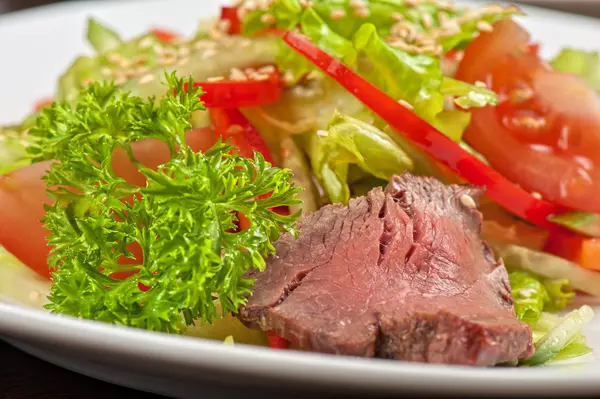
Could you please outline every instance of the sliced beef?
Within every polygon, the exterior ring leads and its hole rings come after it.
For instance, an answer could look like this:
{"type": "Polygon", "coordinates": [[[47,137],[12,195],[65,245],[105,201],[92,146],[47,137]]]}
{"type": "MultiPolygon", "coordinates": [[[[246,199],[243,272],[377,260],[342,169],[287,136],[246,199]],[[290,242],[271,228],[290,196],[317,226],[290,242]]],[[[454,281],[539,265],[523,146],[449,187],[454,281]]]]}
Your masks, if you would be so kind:
{"type": "Polygon", "coordinates": [[[490,249],[480,238],[481,215],[474,207],[480,191],[470,186],[445,186],[436,180],[404,174],[393,178],[385,190],[376,188],[363,197],[352,199],[348,206],[329,205],[302,220],[298,240],[286,234],[276,243],[277,255],[268,259],[267,271],[251,274],[256,280],[253,294],[238,315],[246,324],[275,332],[303,349],[334,354],[397,359],[425,362],[488,366],[529,357],[532,352],[531,328],[516,319],[506,269],[501,261],[496,261],[490,249]]]}

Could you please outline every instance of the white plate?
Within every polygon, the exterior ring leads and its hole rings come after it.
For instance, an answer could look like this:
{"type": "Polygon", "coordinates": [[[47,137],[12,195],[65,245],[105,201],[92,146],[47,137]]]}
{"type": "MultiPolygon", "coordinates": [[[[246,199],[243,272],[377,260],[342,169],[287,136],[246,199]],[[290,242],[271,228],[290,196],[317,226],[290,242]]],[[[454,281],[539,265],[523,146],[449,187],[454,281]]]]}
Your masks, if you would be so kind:
{"type": "MultiPolygon", "coordinates": [[[[284,384],[289,387],[359,393],[405,393],[409,391],[429,394],[520,395],[538,396],[600,394],[600,360],[596,358],[581,367],[520,369],[502,368],[481,369],[435,365],[413,364],[405,362],[334,357],[314,354],[274,351],[262,348],[239,345],[228,347],[216,342],[142,331],[52,315],[35,309],[16,305],[0,300],[0,336],[29,352],[44,359],[75,371],[120,384],[180,397],[196,397],[201,394],[209,394],[212,385],[198,379],[213,379],[225,384],[284,384]]],[[[87,51],[83,38],[85,20],[90,14],[115,27],[126,36],[140,33],[152,25],[172,27],[184,33],[191,33],[200,18],[216,14],[220,0],[175,0],[166,2],[103,2],[67,3],[0,17],[0,55],[0,124],[18,121],[29,112],[35,100],[53,93],[56,79],[76,54],[87,51]]],[[[599,49],[600,25],[598,20],[528,8],[531,15],[522,21],[543,45],[544,56],[552,56],[562,46],[574,45],[588,49],[599,49]]],[[[589,341],[596,351],[600,354],[600,316],[586,331],[589,341]]]]}

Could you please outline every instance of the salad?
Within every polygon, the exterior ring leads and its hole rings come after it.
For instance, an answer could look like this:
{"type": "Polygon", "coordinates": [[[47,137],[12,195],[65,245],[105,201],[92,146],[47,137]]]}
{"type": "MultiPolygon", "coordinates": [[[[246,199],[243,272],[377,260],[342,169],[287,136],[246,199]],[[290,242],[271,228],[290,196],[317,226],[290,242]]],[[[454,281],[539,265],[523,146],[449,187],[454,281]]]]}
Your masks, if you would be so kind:
{"type": "Polygon", "coordinates": [[[60,78],[53,99],[41,101],[20,125],[0,127],[0,291],[30,303],[39,303],[51,312],[143,329],[279,348],[307,349],[297,334],[262,326],[263,331],[249,328],[249,299],[258,295],[257,274],[272,271],[288,238],[299,241],[313,219],[335,206],[351,207],[405,173],[454,187],[472,186],[484,190],[478,205],[470,195],[459,197],[465,207],[482,213],[480,236],[490,246],[503,273],[508,271],[510,315],[527,328],[532,351],[510,363],[529,367],[590,354],[582,329],[595,315],[589,306],[571,309],[576,295],[600,297],[600,202],[595,194],[600,187],[600,98],[600,54],[567,48],[551,60],[543,60],[529,33],[512,18],[523,14],[516,6],[487,5],[474,10],[435,0],[246,0],[222,9],[219,18],[202,24],[191,38],[158,28],[127,40],[96,19],[88,19],[87,38],[95,53],[75,59],[60,78]]]}

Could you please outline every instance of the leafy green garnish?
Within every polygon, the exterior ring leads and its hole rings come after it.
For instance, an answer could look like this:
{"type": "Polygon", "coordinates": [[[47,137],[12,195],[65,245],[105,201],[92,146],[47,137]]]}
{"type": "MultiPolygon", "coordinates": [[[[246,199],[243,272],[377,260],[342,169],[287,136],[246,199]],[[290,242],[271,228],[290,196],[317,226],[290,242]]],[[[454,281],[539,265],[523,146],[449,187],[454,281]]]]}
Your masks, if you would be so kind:
{"type": "Polygon", "coordinates": [[[272,212],[271,207],[296,205],[298,189],[289,182],[291,172],[270,166],[259,153],[253,160],[230,154],[232,147],[219,142],[205,153],[194,153],[185,143],[184,134],[190,127],[190,114],[203,108],[198,99],[202,93],[198,88],[186,91],[183,86],[194,87],[192,78],[187,82],[173,75],[166,75],[171,94],[175,89],[177,96],[167,95],[157,101],[153,98],[143,99],[120,91],[115,85],[92,83],[74,107],[66,103],[55,104],[43,111],[31,133],[41,138],[30,151],[35,160],[56,159],[45,179],[55,203],[48,208],[44,223],[50,232],[49,243],[53,247],[48,264],[55,270],[48,309],[57,313],[159,331],[180,332],[195,319],[205,322],[228,312],[234,312],[243,304],[253,282],[244,276],[248,270],[265,268],[264,257],[275,252],[272,243],[283,232],[295,233],[293,227],[298,214],[285,216],[272,212]],[[171,160],[156,170],[146,168],[134,159],[132,144],[147,137],[161,140],[170,148],[171,160]],[[116,175],[111,165],[113,151],[118,147],[123,148],[148,181],[145,187],[132,186],[116,175]],[[236,212],[242,212],[252,225],[242,232],[234,233],[236,212]],[[130,245],[140,245],[144,257],[130,265],[119,264],[122,257],[135,259],[130,245]],[[111,278],[113,272],[137,272],[125,280],[111,278]],[[215,298],[223,309],[220,313],[215,309],[215,298]],[[258,196],[269,193],[270,197],[254,200],[258,196]]]}
{"type": "Polygon", "coordinates": [[[558,319],[552,323],[544,322],[532,325],[534,330],[549,330],[544,335],[535,342],[536,350],[535,354],[528,359],[521,362],[521,364],[532,366],[544,364],[552,361],[565,359],[582,356],[591,352],[591,349],[585,344],[585,337],[581,334],[582,328],[592,320],[595,314],[591,307],[585,305],[580,308],[572,311],[563,317],[558,319]]]}
{"type": "Polygon", "coordinates": [[[370,124],[348,116],[336,113],[328,126],[327,130],[319,131],[312,136],[309,154],[313,171],[326,192],[331,202],[346,203],[350,200],[350,189],[348,183],[349,166],[355,165],[363,171],[380,179],[388,180],[395,174],[405,170],[412,170],[412,161],[386,134],[370,124]]]}
{"type": "Polygon", "coordinates": [[[15,127],[0,127],[0,176],[18,168],[28,165],[31,161],[27,153],[26,148],[30,145],[31,139],[28,135],[27,130],[23,131],[15,127]]]}
{"type": "Polygon", "coordinates": [[[596,91],[600,93],[600,52],[596,51],[592,51],[588,52],[571,48],[565,48],[551,62],[551,66],[558,71],[575,74],[581,77],[596,91]]]}
{"type": "Polygon", "coordinates": [[[118,48],[123,42],[117,33],[111,29],[95,20],[94,18],[88,19],[87,39],[97,53],[103,53],[118,48]]]}
{"type": "Polygon", "coordinates": [[[510,283],[514,300],[514,306],[518,319],[529,323],[536,322],[539,318],[544,308],[545,303],[549,302],[549,296],[542,282],[538,279],[526,272],[511,272],[509,275],[510,283]]]}

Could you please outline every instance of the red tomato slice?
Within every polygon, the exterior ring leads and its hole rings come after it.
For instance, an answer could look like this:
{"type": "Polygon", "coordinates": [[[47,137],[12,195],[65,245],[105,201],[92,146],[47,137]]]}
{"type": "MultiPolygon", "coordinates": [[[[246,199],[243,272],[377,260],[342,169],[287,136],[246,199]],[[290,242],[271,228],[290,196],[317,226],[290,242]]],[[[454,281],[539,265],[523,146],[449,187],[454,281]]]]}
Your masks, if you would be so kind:
{"type": "MultiPolygon", "coordinates": [[[[155,169],[160,165],[170,161],[168,146],[158,139],[147,139],[134,143],[132,146],[135,159],[147,167],[155,169]]],[[[140,186],[144,186],[146,183],[145,177],[140,173],[138,169],[129,159],[126,153],[123,149],[116,149],[113,155],[112,162],[113,169],[118,176],[123,178],[130,184],[140,186]]],[[[192,150],[198,152],[207,150],[215,144],[217,140],[217,136],[212,128],[207,127],[190,130],[186,134],[186,141],[192,150]]]]}
{"type": "Polygon", "coordinates": [[[566,207],[600,213],[600,205],[596,193],[600,188],[600,102],[593,90],[588,87],[583,80],[573,75],[555,72],[537,56],[537,46],[529,43],[529,34],[514,21],[506,20],[496,24],[493,32],[483,33],[466,48],[464,57],[458,68],[456,78],[470,82],[482,81],[499,94],[499,104],[496,108],[489,107],[472,111],[473,116],[471,124],[465,133],[465,140],[486,157],[492,166],[505,176],[527,190],[541,194],[545,199],[566,207]]]}
{"type": "Polygon", "coordinates": [[[228,30],[227,30],[229,34],[239,34],[241,31],[241,24],[238,15],[238,7],[222,7],[221,10],[220,20],[229,22],[228,30]]]}
{"type": "Polygon", "coordinates": [[[50,272],[47,263],[47,259],[50,248],[47,244],[46,238],[49,232],[42,225],[41,220],[45,214],[44,204],[51,204],[53,200],[47,195],[45,183],[41,179],[46,173],[52,163],[48,161],[34,164],[14,171],[6,175],[0,176],[0,227],[0,244],[24,263],[44,277],[50,277],[50,272]]]}
{"type": "MultiPolygon", "coordinates": [[[[40,221],[45,213],[43,205],[53,203],[52,199],[47,195],[45,182],[41,180],[50,166],[50,161],[33,164],[0,177],[0,237],[0,244],[25,264],[43,276],[50,277],[47,261],[50,249],[46,240],[48,233],[40,221]]],[[[146,166],[155,168],[159,165],[168,161],[169,157],[167,146],[160,141],[151,139],[133,144],[134,157],[146,166]]],[[[117,175],[122,177],[131,184],[144,185],[146,180],[130,161],[123,150],[116,150],[113,159],[113,167],[117,175]]],[[[187,143],[195,151],[202,151],[211,147],[216,141],[216,135],[211,128],[194,129],[186,134],[187,143]]],[[[143,258],[141,248],[136,243],[128,245],[128,249],[134,254],[136,259],[121,258],[120,264],[138,264],[143,258]]],[[[122,279],[135,273],[125,271],[112,274],[112,277],[122,279]]]]}

